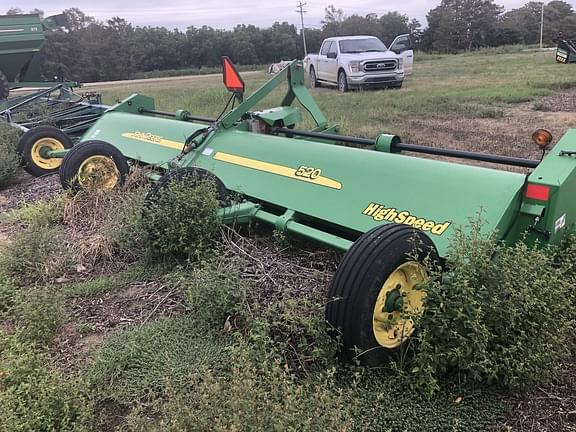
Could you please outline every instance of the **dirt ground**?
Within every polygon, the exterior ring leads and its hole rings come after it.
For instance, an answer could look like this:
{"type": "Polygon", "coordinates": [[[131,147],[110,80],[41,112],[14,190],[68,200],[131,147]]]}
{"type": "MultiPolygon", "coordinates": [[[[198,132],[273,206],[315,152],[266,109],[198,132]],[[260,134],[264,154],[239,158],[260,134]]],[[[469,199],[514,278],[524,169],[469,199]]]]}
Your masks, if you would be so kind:
{"type": "MultiPolygon", "coordinates": [[[[536,159],[542,155],[531,141],[530,134],[538,127],[548,128],[558,140],[567,129],[576,127],[576,91],[572,90],[534,102],[504,106],[504,117],[493,119],[404,119],[399,126],[407,132],[411,141],[416,143],[494,153],[536,159]]],[[[172,288],[158,281],[144,281],[130,284],[120,291],[87,298],[77,298],[67,305],[66,313],[67,319],[56,339],[52,353],[53,367],[74,372],[82,366],[89,354],[99,347],[107,336],[114,330],[131,326],[141,326],[160,317],[181,313],[184,309],[179,294],[172,288]]],[[[538,432],[576,431],[576,357],[564,365],[565,375],[558,382],[524,395],[512,398],[516,408],[506,423],[506,430],[524,432],[538,432]]],[[[48,198],[61,190],[57,174],[35,179],[22,173],[15,185],[0,192],[0,214],[29,203],[48,198]]],[[[9,227],[0,223],[0,248],[10,239],[9,227]]],[[[258,258],[252,256],[255,268],[264,265],[258,258]]],[[[265,268],[258,277],[265,279],[269,268],[265,268]]],[[[301,263],[296,262],[294,267],[298,268],[301,263]]]]}
{"type": "Polygon", "coordinates": [[[175,289],[158,281],[131,283],[120,291],[96,296],[75,299],[67,305],[65,312],[66,321],[62,326],[55,340],[51,358],[53,366],[68,373],[81,369],[90,354],[100,347],[108,335],[115,330],[135,326],[141,326],[163,317],[168,317],[182,313],[184,309],[179,292],[175,289]]]}
{"type": "MultiPolygon", "coordinates": [[[[0,215],[9,211],[9,210],[21,207],[25,204],[48,199],[55,194],[62,190],[59,179],[57,174],[50,175],[37,178],[32,177],[23,171],[21,171],[18,176],[16,184],[0,192],[0,215]]],[[[0,225],[0,234],[2,231],[2,225],[0,225]]]]}
{"type": "MultiPolygon", "coordinates": [[[[430,118],[412,118],[400,119],[399,129],[404,131],[405,141],[436,147],[443,147],[531,159],[540,159],[542,153],[532,141],[531,135],[538,128],[546,128],[553,134],[555,143],[571,128],[576,128],[576,90],[573,89],[557,95],[543,98],[535,102],[503,106],[504,115],[500,118],[454,118],[449,120],[430,118]]],[[[519,171],[526,170],[470,161],[461,161],[468,164],[498,167],[500,169],[519,171]]]]}
{"type": "Polygon", "coordinates": [[[576,432],[576,358],[572,358],[563,365],[564,374],[556,383],[535,390],[529,394],[513,398],[514,406],[513,413],[506,423],[508,431],[529,432],[576,432]]]}

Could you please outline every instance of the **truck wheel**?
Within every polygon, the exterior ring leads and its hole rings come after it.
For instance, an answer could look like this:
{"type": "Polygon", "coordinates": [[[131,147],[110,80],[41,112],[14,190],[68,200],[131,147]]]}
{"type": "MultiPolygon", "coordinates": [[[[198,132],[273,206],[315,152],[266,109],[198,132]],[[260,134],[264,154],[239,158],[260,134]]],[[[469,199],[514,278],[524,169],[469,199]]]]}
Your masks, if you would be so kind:
{"type": "Polygon", "coordinates": [[[62,162],[59,172],[61,184],[66,189],[78,190],[82,189],[89,190],[110,190],[118,186],[123,184],[126,177],[129,171],[129,167],[126,159],[118,149],[112,145],[103,141],[94,140],[84,142],[75,146],[67,153],[62,162]]]}
{"type": "Polygon", "coordinates": [[[402,348],[415,329],[413,317],[423,312],[426,293],[420,287],[429,280],[427,263],[437,263],[439,259],[437,251],[432,241],[422,232],[407,225],[389,224],[377,227],[362,235],[347,252],[338,268],[329,288],[329,301],[326,308],[326,317],[330,333],[341,340],[341,359],[347,361],[357,359],[365,365],[374,366],[380,365],[402,348]]]}
{"type": "Polygon", "coordinates": [[[346,73],[342,70],[338,73],[338,90],[343,93],[347,92],[349,88],[348,85],[346,73]]]}
{"type": "Polygon", "coordinates": [[[9,83],[7,78],[1,70],[0,72],[0,101],[2,101],[8,98],[9,94],[9,83]]]}
{"type": "Polygon", "coordinates": [[[36,177],[49,174],[56,172],[62,163],[63,158],[55,158],[46,156],[45,151],[63,150],[72,148],[73,144],[72,140],[63,132],[59,129],[51,126],[39,126],[25,132],[19,140],[17,146],[17,152],[20,157],[23,167],[27,172],[36,177]]]}
{"type": "Polygon", "coordinates": [[[403,85],[403,82],[399,82],[401,83],[398,83],[388,86],[389,89],[401,89],[403,85]]]}
{"type": "Polygon", "coordinates": [[[317,88],[321,86],[317,80],[317,77],[315,71],[313,67],[310,67],[309,77],[310,79],[310,87],[313,88],[317,88]]]}
{"type": "Polygon", "coordinates": [[[219,200],[222,206],[228,205],[229,200],[228,191],[222,181],[216,176],[210,172],[204,169],[195,167],[185,167],[170,171],[163,175],[157,183],[155,183],[147,194],[145,200],[146,205],[150,205],[156,202],[163,191],[167,189],[171,183],[184,181],[189,182],[191,186],[206,181],[212,181],[215,185],[219,200]]]}

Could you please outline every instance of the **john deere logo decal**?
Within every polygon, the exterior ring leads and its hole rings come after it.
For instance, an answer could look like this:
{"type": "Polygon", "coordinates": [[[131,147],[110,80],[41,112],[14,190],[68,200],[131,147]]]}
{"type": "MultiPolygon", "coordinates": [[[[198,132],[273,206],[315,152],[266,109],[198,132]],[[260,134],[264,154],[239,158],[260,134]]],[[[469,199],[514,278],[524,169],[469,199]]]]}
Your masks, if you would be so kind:
{"type": "Polygon", "coordinates": [[[401,211],[395,208],[387,208],[383,205],[376,203],[370,203],[365,209],[362,214],[370,217],[375,221],[385,221],[409,225],[413,227],[439,236],[445,233],[452,223],[448,221],[443,223],[439,223],[433,220],[429,220],[412,215],[409,211],[401,211]]]}
{"type": "Polygon", "coordinates": [[[145,132],[135,131],[137,132],[130,132],[122,133],[122,137],[130,139],[144,142],[158,145],[179,150],[183,148],[184,144],[183,142],[179,142],[166,139],[160,136],[145,132]]]}

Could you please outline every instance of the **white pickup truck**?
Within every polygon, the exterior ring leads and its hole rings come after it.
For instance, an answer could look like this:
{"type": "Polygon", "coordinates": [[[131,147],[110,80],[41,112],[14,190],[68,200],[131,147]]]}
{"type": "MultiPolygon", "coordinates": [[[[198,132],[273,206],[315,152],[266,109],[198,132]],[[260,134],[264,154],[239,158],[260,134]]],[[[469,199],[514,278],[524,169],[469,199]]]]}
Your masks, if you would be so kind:
{"type": "Polygon", "coordinates": [[[339,91],[344,92],[351,88],[368,87],[379,87],[398,88],[402,87],[405,75],[409,75],[412,71],[414,57],[410,36],[406,34],[397,36],[389,48],[375,36],[349,36],[328,38],[323,41],[319,54],[310,54],[305,58],[304,62],[312,88],[324,84],[337,87],[339,91]]]}

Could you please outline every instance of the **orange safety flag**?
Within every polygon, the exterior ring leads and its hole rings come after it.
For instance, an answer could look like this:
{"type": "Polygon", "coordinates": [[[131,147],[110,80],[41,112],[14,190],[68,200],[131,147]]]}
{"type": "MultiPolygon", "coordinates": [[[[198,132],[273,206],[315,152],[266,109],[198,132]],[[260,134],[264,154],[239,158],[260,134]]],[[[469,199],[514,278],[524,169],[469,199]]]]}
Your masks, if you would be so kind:
{"type": "Polygon", "coordinates": [[[224,84],[229,91],[243,93],[245,88],[245,84],[233,63],[228,56],[222,56],[223,68],[223,76],[224,84]]]}

